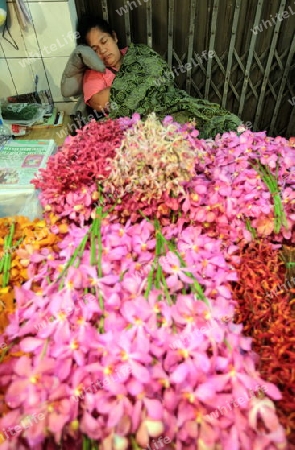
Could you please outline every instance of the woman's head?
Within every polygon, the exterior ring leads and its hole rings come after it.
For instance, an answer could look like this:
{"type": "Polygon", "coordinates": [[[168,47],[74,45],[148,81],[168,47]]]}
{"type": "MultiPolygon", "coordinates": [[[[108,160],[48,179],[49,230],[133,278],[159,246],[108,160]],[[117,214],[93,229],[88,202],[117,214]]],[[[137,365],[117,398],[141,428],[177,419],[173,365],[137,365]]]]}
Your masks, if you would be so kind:
{"type": "Polygon", "coordinates": [[[117,44],[118,40],[116,34],[108,23],[104,20],[98,17],[84,16],[78,21],[77,28],[78,35],[77,42],[78,45],[87,45],[94,49],[97,54],[103,61],[107,67],[116,67],[119,63],[121,58],[121,54],[117,44]]]}

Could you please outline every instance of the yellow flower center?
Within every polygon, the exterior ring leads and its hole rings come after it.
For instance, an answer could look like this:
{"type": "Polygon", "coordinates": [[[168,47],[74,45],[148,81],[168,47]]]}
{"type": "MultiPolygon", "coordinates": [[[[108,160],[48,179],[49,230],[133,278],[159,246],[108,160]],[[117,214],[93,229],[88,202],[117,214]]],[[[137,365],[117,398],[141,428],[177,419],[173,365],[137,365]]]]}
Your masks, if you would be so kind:
{"type": "Polygon", "coordinates": [[[185,399],[189,401],[190,403],[194,403],[195,401],[195,397],[194,393],[190,392],[185,392],[183,395],[185,399]]]}
{"type": "Polygon", "coordinates": [[[75,205],[73,209],[75,210],[73,211],[81,211],[83,209],[83,205],[75,205]]]}
{"type": "Polygon", "coordinates": [[[70,428],[74,431],[75,431],[79,429],[79,421],[77,420],[75,420],[70,423],[70,428]]]}
{"type": "Polygon", "coordinates": [[[77,350],[79,347],[79,345],[77,341],[72,341],[70,345],[71,350],[77,350]]]}
{"type": "Polygon", "coordinates": [[[57,316],[59,321],[63,322],[66,318],[66,316],[65,312],[59,312],[57,316]]]}
{"type": "Polygon", "coordinates": [[[60,264],[58,267],[58,272],[62,272],[65,266],[65,264],[60,264]]]}
{"type": "Polygon", "coordinates": [[[162,325],[163,327],[167,327],[168,325],[168,323],[165,317],[164,319],[163,317],[162,321],[162,325]]]}
{"type": "Polygon", "coordinates": [[[201,424],[203,419],[203,415],[202,413],[198,411],[196,414],[196,416],[195,421],[199,424],[201,424]]]}
{"type": "Polygon", "coordinates": [[[103,369],[103,373],[106,375],[111,375],[113,372],[113,368],[110,366],[108,366],[103,369]]]}
{"type": "Polygon", "coordinates": [[[157,314],[161,312],[161,308],[160,307],[158,304],[155,304],[153,308],[153,311],[157,314]]]}
{"type": "Polygon", "coordinates": [[[160,379],[159,381],[165,388],[169,388],[170,387],[170,383],[168,379],[160,379]]]}
{"type": "Polygon", "coordinates": [[[68,289],[72,289],[74,287],[74,283],[71,281],[67,281],[66,284],[66,288],[68,289]]]}
{"type": "Polygon", "coordinates": [[[81,383],[79,386],[75,388],[74,393],[75,396],[79,396],[81,395],[83,391],[83,387],[81,383]]]}
{"type": "Polygon", "coordinates": [[[196,202],[199,200],[199,195],[196,193],[192,194],[191,195],[191,199],[196,202]]]}
{"type": "Polygon", "coordinates": [[[81,315],[77,320],[77,324],[81,326],[85,324],[85,320],[81,315]]]}
{"type": "Polygon", "coordinates": [[[192,316],[185,316],[185,318],[186,322],[190,323],[194,322],[194,317],[192,316]]]}
{"type": "Polygon", "coordinates": [[[229,374],[231,377],[235,377],[236,375],[236,371],[234,367],[233,367],[229,373],[229,374]]]}
{"type": "Polygon", "coordinates": [[[30,379],[29,379],[32,384],[36,384],[38,382],[38,378],[40,377],[37,376],[31,376],[30,379]]]}
{"type": "Polygon", "coordinates": [[[187,359],[189,357],[189,353],[187,349],[178,349],[178,354],[185,359],[187,359]]]}
{"type": "Polygon", "coordinates": [[[127,361],[129,358],[129,356],[127,352],[123,350],[122,350],[120,354],[121,354],[121,357],[122,361],[127,361]]]}

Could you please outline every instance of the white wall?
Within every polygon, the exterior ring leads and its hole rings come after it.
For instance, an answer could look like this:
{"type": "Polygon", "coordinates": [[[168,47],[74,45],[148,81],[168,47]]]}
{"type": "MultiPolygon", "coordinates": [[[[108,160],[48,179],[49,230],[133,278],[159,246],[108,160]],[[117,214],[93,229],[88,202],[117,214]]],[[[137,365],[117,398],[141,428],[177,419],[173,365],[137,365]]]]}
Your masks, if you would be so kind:
{"type": "MultiPolygon", "coordinates": [[[[21,29],[15,9],[15,5],[12,0],[8,0],[9,19],[8,23],[10,32],[20,50],[15,49],[0,36],[0,99],[12,95],[25,93],[34,91],[34,79],[37,74],[39,78],[37,90],[50,89],[56,106],[61,110],[66,110],[69,114],[73,108],[74,102],[70,101],[66,103],[60,92],[60,84],[61,76],[69,56],[75,46],[74,34],[77,16],[74,0],[24,0],[32,15],[33,25],[26,30],[21,29]]],[[[6,30],[5,36],[10,39],[6,30]]]]}

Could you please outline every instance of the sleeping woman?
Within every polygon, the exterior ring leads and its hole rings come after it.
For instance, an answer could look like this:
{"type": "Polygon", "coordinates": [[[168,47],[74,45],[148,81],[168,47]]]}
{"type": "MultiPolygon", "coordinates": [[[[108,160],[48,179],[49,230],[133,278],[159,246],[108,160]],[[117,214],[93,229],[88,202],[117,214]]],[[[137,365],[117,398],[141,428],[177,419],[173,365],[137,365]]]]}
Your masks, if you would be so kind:
{"type": "Polygon", "coordinates": [[[170,114],[178,122],[182,123],[194,120],[202,138],[209,138],[226,131],[235,130],[242,123],[238,117],[223,109],[219,105],[200,99],[195,99],[182,90],[176,88],[173,81],[174,77],[166,62],[153,50],[144,44],[132,44],[127,48],[119,49],[117,36],[108,23],[100,18],[83,17],[79,22],[77,27],[78,37],[77,43],[86,45],[92,48],[105,64],[106,68],[104,73],[93,70],[86,70],[83,80],[83,90],[85,102],[93,109],[99,111],[109,109],[109,118],[114,118],[130,116],[137,111],[143,118],[154,111],[160,119],[170,114]],[[116,107],[108,107],[113,104],[116,107]]]}

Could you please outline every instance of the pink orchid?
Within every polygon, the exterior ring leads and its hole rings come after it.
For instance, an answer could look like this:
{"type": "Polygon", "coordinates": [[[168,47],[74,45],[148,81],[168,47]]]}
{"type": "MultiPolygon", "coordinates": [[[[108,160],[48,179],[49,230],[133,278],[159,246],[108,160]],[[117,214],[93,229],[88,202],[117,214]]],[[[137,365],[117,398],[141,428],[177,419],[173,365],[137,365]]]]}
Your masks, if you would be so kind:
{"type": "Polygon", "coordinates": [[[163,269],[167,274],[170,274],[166,280],[168,287],[174,287],[179,285],[179,281],[185,282],[190,284],[194,281],[183,272],[191,272],[192,269],[190,267],[182,268],[178,257],[172,252],[168,252],[165,256],[160,257],[159,262],[163,269]]]}
{"type": "MultiPolygon", "coordinates": [[[[52,372],[55,366],[55,360],[48,358],[46,358],[38,362],[37,360],[33,363],[26,355],[19,358],[14,367],[14,376],[5,396],[7,404],[12,408],[16,408],[21,405],[30,407],[37,406],[44,400],[44,388],[48,388],[52,383],[52,372]]],[[[35,348],[42,349],[42,344],[45,341],[39,340],[33,346],[24,344],[22,350],[32,351],[35,348]]]]}

